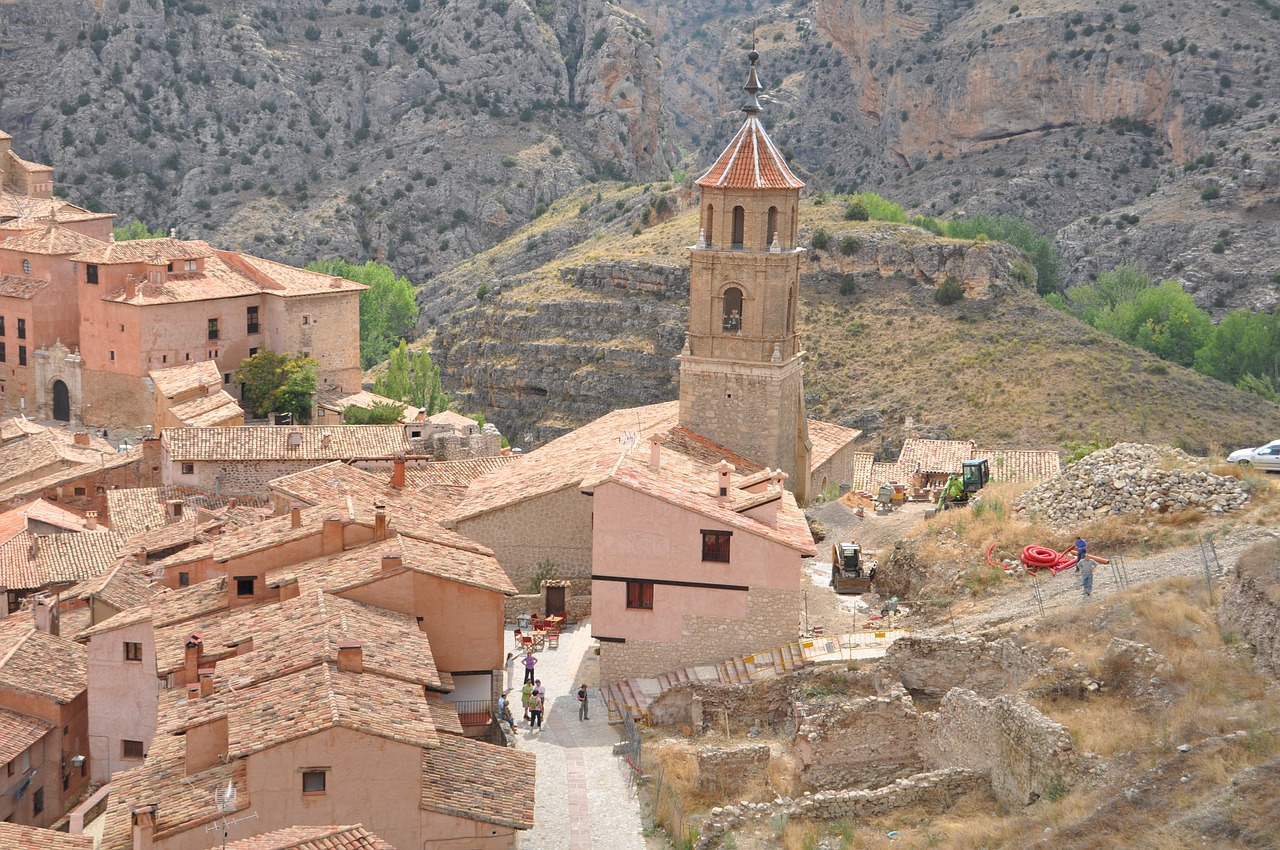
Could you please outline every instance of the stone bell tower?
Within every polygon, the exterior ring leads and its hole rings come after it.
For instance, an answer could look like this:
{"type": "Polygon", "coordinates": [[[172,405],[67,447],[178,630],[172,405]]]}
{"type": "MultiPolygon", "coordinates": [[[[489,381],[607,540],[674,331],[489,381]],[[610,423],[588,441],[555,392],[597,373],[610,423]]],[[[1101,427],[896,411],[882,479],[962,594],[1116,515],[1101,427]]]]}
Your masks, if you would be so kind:
{"type": "Polygon", "coordinates": [[[685,347],[680,356],[680,423],[754,461],[787,472],[788,486],[802,505],[809,497],[810,448],[804,404],[803,357],[796,328],[801,250],[796,243],[799,191],[805,185],[792,173],[758,118],[762,108],[756,96],[762,89],[756,73],[757,51],[751,50],[744,124],[712,167],[696,181],[701,190],[701,232],[697,244],[691,248],[690,315],[685,347]]]}

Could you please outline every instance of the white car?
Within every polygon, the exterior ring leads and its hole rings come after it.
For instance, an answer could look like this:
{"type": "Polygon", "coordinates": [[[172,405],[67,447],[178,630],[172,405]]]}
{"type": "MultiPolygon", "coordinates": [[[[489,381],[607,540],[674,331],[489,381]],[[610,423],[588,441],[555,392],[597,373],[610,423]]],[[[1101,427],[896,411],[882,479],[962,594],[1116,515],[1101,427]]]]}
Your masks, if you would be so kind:
{"type": "Polygon", "coordinates": [[[1236,463],[1243,467],[1251,466],[1263,470],[1280,471],[1280,439],[1260,447],[1237,450],[1229,455],[1228,462],[1236,463]]]}

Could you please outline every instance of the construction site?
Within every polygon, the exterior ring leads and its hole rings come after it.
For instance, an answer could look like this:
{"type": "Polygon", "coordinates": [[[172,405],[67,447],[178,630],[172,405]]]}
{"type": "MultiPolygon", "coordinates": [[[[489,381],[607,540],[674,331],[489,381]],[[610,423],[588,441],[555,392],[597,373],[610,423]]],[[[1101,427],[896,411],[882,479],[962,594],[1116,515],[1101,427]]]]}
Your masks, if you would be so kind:
{"type": "Polygon", "coordinates": [[[989,458],[961,457],[958,475],[913,466],[897,485],[855,489],[807,510],[820,555],[807,560],[803,634],[792,644],[621,685],[629,705],[619,752],[650,816],[677,847],[812,850],[894,847],[1274,847],[1280,839],[1280,649],[1275,638],[1280,620],[1280,484],[1275,478],[1162,447],[1120,445],[1091,454],[1039,482],[989,482],[989,458]]]}

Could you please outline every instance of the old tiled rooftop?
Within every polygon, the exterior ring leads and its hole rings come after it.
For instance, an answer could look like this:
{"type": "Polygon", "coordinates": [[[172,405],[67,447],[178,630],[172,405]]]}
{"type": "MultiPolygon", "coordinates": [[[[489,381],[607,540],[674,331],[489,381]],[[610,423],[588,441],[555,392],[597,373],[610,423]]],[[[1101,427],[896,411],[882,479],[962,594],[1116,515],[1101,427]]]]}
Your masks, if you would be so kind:
{"type": "Polygon", "coordinates": [[[3,822],[0,826],[0,846],[8,850],[94,850],[94,837],[89,835],[72,835],[62,832],[21,825],[13,823],[3,822]]]}
{"type": "Polygon", "coordinates": [[[628,444],[641,441],[650,434],[660,431],[665,432],[676,426],[678,418],[678,401],[613,411],[529,453],[520,461],[484,475],[472,483],[464,500],[451,517],[451,521],[460,521],[536,497],[579,485],[584,479],[597,478],[611,469],[628,444]]]}
{"type": "Polygon", "coordinates": [[[1059,454],[1052,450],[980,449],[971,441],[907,439],[897,461],[892,463],[872,463],[870,455],[860,453],[856,455],[851,482],[855,489],[870,489],[889,481],[905,482],[917,471],[928,474],[960,474],[964,460],[988,459],[992,481],[1029,482],[1042,481],[1057,474],[1061,468],[1059,454]]]}
{"type": "Polygon", "coordinates": [[[53,728],[54,724],[36,717],[0,708],[0,764],[6,764],[16,758],[32,746],[53,728]]]}
{"type": "Polygon", "coordinates": [[[42,632],[35,628],[31,614],[21,613],[0,620],[0,686],[50,699],[62,704],[70,702],[87,688],[87,653],[84,647],[75,641],[42,632]]]}
{"type": "MultiPolygon", "coordinates": [[[[112,470],[138,463],[144,459],[144,447],[136,446],[126,451],[94,452],[92,460],[82,452],[66,454],[74,459],[64,461],[56,460],[51,464],[41,466],[19,481],[7,484],[0,492],[0,502],[34,496],[61,486],[68,486],[78,481],[91,480],[93,476],[112,470]]],[[[0,451],[1,455],[9,448],[7,444],[0,451]]]]}
{"type": "Polygon", "coordinates": [[[302,460],[322,463],[337,460],[388,458],[410,450],[402,425],[274,426],[250,426],[207,428],[164,428],[161,437],[171,460],[185,462],[247,462],[269,460],[302,460]],[[298,445],[289,445],[290,434],[297,434],[298,445]]]}
{"type": "Polygon", "coordinates": [[[828,460],[840,450],[861,436],[861,431],[814,419],[808,419],[807,424],[810,440],[812,445],[810,459],[811,468],[815,468],[828,460]]]}
{"type": "Polygon", "coordinates": [[[329,388],[318,390],[315,395],[316,406],[341,413],[348,407],[355,407],[371,410],[380,405],[392,405],[402,409],[401,421],[406,422],[412,421],[418,415],[418,408],[362,389],[353,393],[329,388]]]}
{"type": "Polygon", "coordinates": [[[242,505],[253,500],[215,495],[199,488],[182,485],[163,485],[158,487],[125,488],[107,491],[108,516],[111,529],[127,537],[132,537],[143,532],[178,524],[178,520],[169,518],[168,502],[175,501],[182,503],[182,519],[188,521],[194,520],[202,509],[209,512],[208,519],[224,518],[232,501],[242,505]]]}
{"type": "Polygon", "coordinates": [[[12,274],[0,274],[0,296],[13,297],[25,299],[29,299],[50,285],[49,281],[42,279],[26,277],[12,274]]]}
{"type": "Polygon", "coordinates": [[[426,417],[425,421],[430,424],[451,426],[456,432],[467,433],[480,431],[479,421],[450,410],[444,410],[426,417]]]}
{"type": "Polygon", "coordinates": [[[208,395],[190,399],[170,407],[170,413],[188,428],[216,427],[243,423],[244,411],[230,394],[222,389],[208,395]]]}
{"type": "Polygon", "coordinates": [[[157,629],[190,621],[226,609],[228,605],[227,581],[225,577],[219,577],[175,591],[159,586],[154,586],[152,599],[148,604],[132,607],[82,632],[78,637],[85,638],[144,622],[152,622],[157,629]]]}
{"type": "Polygon", "coordinates": [[[379,838],[361,825],[329,826],[295,826],[232,842],[226,845],[225,850],[397,850],[393,846],[379,838]]]}
{"type": "Polygon", "coordinates": [[[38,535],[22,532],[0,546],[0,585],[12,590],[33,590],[52,584],[82,581],[93,577],[104,571],[124,552],[124,537],[113,532],[73,533],[38,535]]]}
{"type": "MultiPolygon", "coordinates": [[[[146,604],[150,599],[155,586],[144,580],[137,573],[138,566],[132,557],[125,557],[100,575],[72,587],[68,594],[83,601],[92,598],[100,599],[120,611],[146,604]]],[[[70,631],[63,632],[71,635],[70,631]]]]}
{"type": "Polygon", "coordinates": [[[443,813],[521,829],[532,828],[534,821],[534,798],[531,792],[535,765],[534,755],[530,752],[497,746],[452,735],[443,735],[437,748],[423,750],[422,808],[443,813]]]}
{"type": "Polygon", "coordinates": [[[517,462],[523,459],[524,455],[499,455],[452,461],[442,461],[414,465],[406,467],[406,488],[418,490],[426,488],[453,487],[465,488],[478,478],[517,462]]]}
{"type": "Polygon", "coordinates": [[[760,120],[751,114],[714,164],[696,181],[696,185],[705,188],[756,189],[799,189],[805,186],[791,171],[784,158],[773,143],[760,120]]]}
{"type": "Polygon", "coordinates": [[[103,244],[96,239],[72,230],[54,225],[46,225],[30,232],[9,237],[0,242],[0,250],[10,250],[39,255],[64,256],[95,249],[103,244]]]}
{"type": "Polygon", "coordinates": [[[215,251],[209,244],[201,240],[183,240],[172,237],[138,239],[104,243],[98,242],[70,258],[75,262],[101,265],[147,263],[162,265],[175,261],[195,260],[214,256],[215,251]]]}
{"type": "Polygon", "coordinates": [[[179,395],[198,389],[212,387],[222,388],[222,377],[214,360],[206,360],[188,364],[184,364],[161,369],[152,370],[149,375],[155,386],[155,390],[163,396],[171,399],[179,395]]]}
{"type": "Polygon", "coordinates": [[[286,297],[305,295],[364,291],[368,286],[342,278],[279,263],[262,258],[236,252],[218,250],[216,256],[228,265],[253,280],[263,291],[286,297]]]}

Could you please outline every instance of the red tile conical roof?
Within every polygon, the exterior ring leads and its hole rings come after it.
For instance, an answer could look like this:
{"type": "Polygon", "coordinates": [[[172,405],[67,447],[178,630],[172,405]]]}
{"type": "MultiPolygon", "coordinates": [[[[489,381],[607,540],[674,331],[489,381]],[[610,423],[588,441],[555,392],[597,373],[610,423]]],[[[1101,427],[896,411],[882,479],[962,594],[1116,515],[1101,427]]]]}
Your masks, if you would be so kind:
{"type": "Polygon", "coordinates": [[[756,114],[749,114],[742,127],[720,156],[716,163],[696,181],[696,185],[707,188],[761,189],[799,189],[805,186],[790,170],[781,154],[768,136],[756,114]]]}

